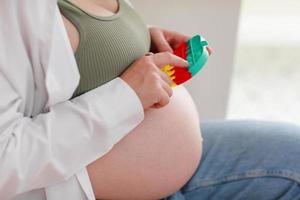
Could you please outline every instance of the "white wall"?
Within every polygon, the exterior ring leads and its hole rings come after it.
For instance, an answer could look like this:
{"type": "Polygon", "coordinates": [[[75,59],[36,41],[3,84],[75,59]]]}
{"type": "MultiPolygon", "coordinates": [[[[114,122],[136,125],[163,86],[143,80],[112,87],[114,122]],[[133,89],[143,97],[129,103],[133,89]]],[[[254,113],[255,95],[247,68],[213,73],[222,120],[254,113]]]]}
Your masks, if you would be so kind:
{"type": "Polygon", "coordinates": [[[240,4],[240,0],[228,0],[224,1],[212,0],[147,0],[131,0],[137,10],[148,24],[152,24],[186,33],[192,35],[200,33],[207,39],[215,51],[214,55],[209,60],[209,62],[200,74],[195,77],[186,85],[195,101],[202,119],[216,119],[224,118],[226,114],[226,109],[228,100],[230,81],[232,72],[234,51],[237,32],[240,4]]]}

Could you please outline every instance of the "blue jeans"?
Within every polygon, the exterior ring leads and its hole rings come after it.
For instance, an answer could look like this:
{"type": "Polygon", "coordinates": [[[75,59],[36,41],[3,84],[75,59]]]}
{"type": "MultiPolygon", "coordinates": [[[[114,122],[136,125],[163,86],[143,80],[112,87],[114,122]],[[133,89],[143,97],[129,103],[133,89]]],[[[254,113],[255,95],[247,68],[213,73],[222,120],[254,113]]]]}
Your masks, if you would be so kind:
{"type": "Polygon", "coordinates": [[[193,176],[185,186],[181,190],[167,198],[167,200],[270,200],[278,199],[283,200],[300,200],[300,127],[291,124],[253,121],[222,121],[203,123],[201,128],[204,141],[203,146],[203,153],[201,162],[197,170],[193,176]]]}

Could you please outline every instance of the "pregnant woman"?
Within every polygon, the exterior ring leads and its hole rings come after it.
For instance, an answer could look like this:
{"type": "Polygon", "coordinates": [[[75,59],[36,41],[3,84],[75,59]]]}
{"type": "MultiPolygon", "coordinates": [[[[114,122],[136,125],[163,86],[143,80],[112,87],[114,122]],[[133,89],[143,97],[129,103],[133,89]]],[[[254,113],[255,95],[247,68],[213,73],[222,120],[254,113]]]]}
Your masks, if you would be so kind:
{"type": "MultiPolygon", "coordinates": [[[[160,109],[151,108],[146,110],[143,122],[116,145],[107,155],[88,166],[89,175],[97,198],[102,199],[157,199],[165,197],[177,191],[189,180],[199,164],[202,150],[202,142],[198,117],[194,103],[184,87],[178,87],[171,92],[168,79],[161,71],[161,76],[167,79],[164,85],[168,92],[173,94],[169,104],[160,109]]],[[[74,97],[99,86],[119,76],[130,83],[136,81],[130,75],[130,71],[123,72],[131,65],[137,69],[147,66],[147,59],[158,60],[170,55],[158,54],[145,56],[150,50],[150,35],[147,27],[130,5],[123,1],[90,1],[84,0],[70,1],[60,0],[59,5],[63,18],[78,65],[81,76],[80,84],[75,92],[74,97]]],[[[152,67],[158,69],[157,64],[153,63],[152,67]]],[[[155,88],[145,88],[145,90],[155,90],[155,88]]]]}
{"type": "Polygon", "coordinates": [[[199,119],[193,101],[182,85],[171,90],[169,78],[158,69],[168,64],[187,67],[187,62],[167,52],[189,38],[184,35],[158,28],[147,28],[129,4],[122,0],[59,0],[60,13],[55,1],[32,0],[30,1],[2,1],[0,8],[0,53],[0,87],[2,94],[0,101],[0,199],[35,200],[91,200],[96,199],[156,200],[160,199],[179,200],[231,200],[300,199],[300,127],[290,124],[252,121],[241,121],[207,122],[201,124],[201,133],[199,119]]]}
{"type": "MultiPolygon", "coordinates": [[[[160,109],[149,109],[145,111],[145,117],[143,122],[123,139],[106,155],[88,166],[88,171],[96,198],[103,199],[159,199],[171,195],[183,187],[195,172],[202,155],[202,142],[198,116],[193,101],[184,87],[177,87],[174,91],[169,104],[160,109]]],[[[60,0],[59,5],[75,55],[81,75],[81,81],[74,95],[78,95],[118,76],[132,63],[133,67],[141,68],[145,63],[140,58],[150,51],[150,39],[147,27],[131,7],[122,0],[117,1],[105,0],[60,0]]],[[[152,39],[152,49],[157,49],[155,42],[155,28],[150,29],[150,35],[152,39]]],[[[131,72],[126,72],[120,77],[129,82],[135,77],[126,76],[131,72]]],[[[204,194],[195,197],[195,199],[201,199],[204,194]]],[[[215,199],[224,199],[220,197],[215,199]]]]}

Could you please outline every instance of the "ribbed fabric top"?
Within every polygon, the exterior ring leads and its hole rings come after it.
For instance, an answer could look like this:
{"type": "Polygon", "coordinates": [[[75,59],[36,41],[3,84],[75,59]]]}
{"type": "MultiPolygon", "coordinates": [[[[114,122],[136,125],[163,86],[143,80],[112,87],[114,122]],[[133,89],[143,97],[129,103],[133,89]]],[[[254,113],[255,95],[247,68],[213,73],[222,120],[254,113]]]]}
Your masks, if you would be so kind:
{"type": "Polygon", "coordinates": [[[122,0],[119,0],[119,8],[117,13],[111,16],[106,17],[96,16],[81,9],[67,0],[59,0],[58,2],[61,12],[66,18],[72,22],[79,32],[80,36],[80,40],[78,48],[75,53],[75,55],[81,78],[78,87],[74,93],[73,97],[80,95],[105,83],[117,77],[134,61],[149,51],[150,45],[150,37],[147,27],[132,7],[122,0]]]}

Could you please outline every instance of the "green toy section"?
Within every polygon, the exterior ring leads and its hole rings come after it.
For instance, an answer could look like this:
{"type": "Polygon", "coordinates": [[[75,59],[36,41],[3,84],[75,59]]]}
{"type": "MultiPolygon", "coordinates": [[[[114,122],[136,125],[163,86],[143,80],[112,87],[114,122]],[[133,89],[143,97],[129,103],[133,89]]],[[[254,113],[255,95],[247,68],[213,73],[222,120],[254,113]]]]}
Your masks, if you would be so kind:
{"type": "Polygon", "coordinates": [[[168,65],[162,68],[162,71],[166,73],[171,79],[173,82],[172,87],[182,84],[190,79],[198,73],[205,65],[208,59],[209,55],[209,53],[206,47],[208,46],[208,42],[201,36],[200,35],[196,35],[186,42],[182,44],[177,48],[174,50],[174,54],[188,61],[189,65],[188,68],[185,68],[173,66],[168,65]]]}

